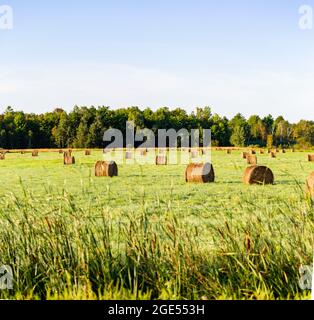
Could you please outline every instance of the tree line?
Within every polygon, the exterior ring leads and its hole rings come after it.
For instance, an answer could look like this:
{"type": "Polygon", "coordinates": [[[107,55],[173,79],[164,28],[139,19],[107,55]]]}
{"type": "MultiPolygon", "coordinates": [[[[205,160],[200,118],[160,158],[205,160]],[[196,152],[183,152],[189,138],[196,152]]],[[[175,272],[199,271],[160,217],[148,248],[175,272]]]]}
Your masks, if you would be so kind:
{"type": "Polygon", "coordinates": [[[270,115],[262,118],[257,115],[253,115],[247,119],[240,112],[230,120],[212,112],[211,107],[197,108],[190,114],[180,108],[172,110],[166,107],[153,111],[149,108],[141,110],[137,107],[133,107],[114,110],[107,106],[95,107],[75,106],[72,111],[68,113],[59,107],[52,112],[41,114],[25,113],[21,111],[16,111],[11,107],[7,107],[4,113],[0,115],[0,148],[8,149],[37,148],[104,148],[103,135],[106,129],[113,128],[118,129],[125,133],[126,121],[133,121],[137,129],[149,128],[157,135],[159,129],[174,129],[178,131],[182,128],[189,130],[194,129],[212,129],[212,146],[233,146],[242,147],[246,146],[273,147],[285,147],[308,148],[314,145],[314,121],[302,120],[297,123],[290,123],[281,116],[275,119],[270,115]]]}

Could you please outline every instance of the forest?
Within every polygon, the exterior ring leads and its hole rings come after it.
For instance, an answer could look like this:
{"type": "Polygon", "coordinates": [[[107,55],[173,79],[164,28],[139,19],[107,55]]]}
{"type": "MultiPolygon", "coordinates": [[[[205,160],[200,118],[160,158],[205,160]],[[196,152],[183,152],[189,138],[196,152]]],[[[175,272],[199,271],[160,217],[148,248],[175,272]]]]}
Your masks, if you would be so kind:
{"type": "Polygon", "coordinates": [[[103,135],[106,129],[113,128],[118,129],[125,133],[125,126],[127,121],[133,121],[137,129],[149,128],[156,134],[159,129],[172,129],[179,130],[183,128],[188,130],[197,129],[211,129],[213,146],[230,146],[243,147],[247,146],[274,147],[286,147],[309,148],[314,145],[314,121],[306,120],[301,120],[297,123],[291,123],[282,116],[275,118],[271,115],[264,117],[253,115],[246,119],[242,114],[238,113],[231,120],[213,112],[211,107],[196,108],[193,112],[189,113],[180,108],[172,109],[166,107],[160,108],[154,111],[149,108],[142,110],[138,107],[134,107],[115,109],[106,106],[96,107],[75,106],[71,112],[67,112],[58,107],[54,111],[41,114],[27,113],[16,111],[10,105],[0,116],[0,148],[9,149],[54,148],[104,148],[103,135]]]}

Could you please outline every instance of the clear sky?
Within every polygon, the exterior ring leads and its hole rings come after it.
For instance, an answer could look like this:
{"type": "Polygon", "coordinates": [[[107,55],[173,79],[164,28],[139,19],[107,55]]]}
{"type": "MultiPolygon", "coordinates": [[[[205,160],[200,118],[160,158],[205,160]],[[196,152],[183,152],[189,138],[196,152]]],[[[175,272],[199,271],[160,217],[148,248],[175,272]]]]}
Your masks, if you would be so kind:
{"type": "Polygon", "coordinates": [[[302,118],[314,120],[314,30],[303,31],[299,27],[299,7],[304,4],[314,5],[314,0],[112,0],[56,0],[52,1],[26,0],[0,0],[0,4],[10,5],[14,11],[14,28],[10,31],[0,30],[0,113],[8,104],[19,110],[38,113],[52,110],[58,106],[70,111],[74,105],[108,105],[114,108],[132,106],[157,108],[162,106],[181,107],[190,112],[197,106],[211,106],[214,112],[230,117],[240,112],[247,116],[254,114],[264,115],[271,113],[276,116],[281,114],[292,122],[302,118]]]}

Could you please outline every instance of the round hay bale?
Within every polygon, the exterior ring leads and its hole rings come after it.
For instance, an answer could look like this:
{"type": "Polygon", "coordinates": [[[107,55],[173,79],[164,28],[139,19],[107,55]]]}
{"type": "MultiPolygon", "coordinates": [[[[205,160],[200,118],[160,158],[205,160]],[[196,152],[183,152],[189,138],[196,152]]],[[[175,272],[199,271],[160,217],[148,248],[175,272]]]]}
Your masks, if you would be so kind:
{"type": "Polygon", "coordinates": [[[199,153],[198,150],[191,150],[191,158],[193,158],[194,159],[199,157],[199,153]]]}
{"type": "Polygon", "coordinates": [[[276,158],[276,153],[271,151],[270,154],[271,159],[272,158],[276,158]]]}
{"type": "Polygon", "coordinates": [[[0,160],[5,160],[5,153],[0,153],[0,160]]]}
{"type": "Polygon", "coordinates": [[[125,159],[128,160],[129,160],[133,159],[134,155],[133,152],[129,151],[126,151],[125,155],[125,159]]]}
{"type": "Polygon", "coordinates": [[[64,158],[64,165],[74,165],[75,163],[75,157],[73,156],[67,156],[65,157],[64,158]]]}
{"type": "Polygon", "coordinates": [[[248,153],[246,152],[242,152],[241,156],[243,159],[247,159],[248,153]]]}
{"type": "Polygon", "coordinates": [[[282,149],[282,153],[285,154],[286,152],[286,150],[284,149],[282,149]]]}
{"type": "Polygon", "coordinates": [[[244,173],[244,177],[243,180],[244,184],[250,185],[254,184],[258,184],[262,185],[267,184],[273,184],[274,182],[274,176],[272,172],[268,167],[264,166],[251,166],[246,169],[244,173]]]}
{"type": "Polygon", "coordinates": [[[108,162],[104,161],[98,161],[95,165],[95,176],[98,177],[111,177],[118,176],[118,167],[116,163],[117,162],[111,161],[108,162]]]}
{"type": "Polygon", "coordinates": [[[255,155],[256,153],[256,151],[255,150],[251,150],[250,153],[251,155],[255,155]]]}
{"type": "Polygon", "coordinates": [[[198,163],[193,163],[189,165],[188,166],[185,173],[185,178],[186,182],[205,183],[214,182],[215,180],[215,175],[213,166],[209,163],[202,163],[196,164],[198,163]]]}
{"type": "Polygon", "coordinates": [[[38,151],[34,150],[32,153],[32,157],[38,157],[38,151]]]}
{"type": "Polygon", "coordinates": [[[257,156],[255,155],[247,155],[246,161],[247,159],[247,164],[252,165],[256,165],[257,163],[257,156]]]}
{"type": "Polygon", "coordinates": [[[227,154],[231,154],[231,150],[229,148],[227,151],[227,154]]]}
{"type": "Polygon", "coordinates": [[[260,155],[262,155],[264,154],[264,150],[262,149],[260,149],[260,153],[259,151],[260,155]]]}
{"type": "Polygon", "coordinates": [[[314,160],[314,154],[309,154],[308,156],[308,160],[309,162],[313,162],[314,160]]]}
{"type": "Polygon", "coordinates": [[[85,156],[90,156],[91,154],[91,150],[85,150],[85,156]]]}
{"type": "Polygon", "coordinates": [[[64,161],[64,165],[71,165],[75,164],[75,158],[73,155],[72,157],[71,150],[67,150],[69,151],[64,152],[64,157],[63,155],[64,161]]]}
{"type": "Polygon", "coordinates": [[[156,165],[167,165],[167,156],[165,155],[158,155],[156,158],[156,165]]]}
{"type": "Polygon", "coordinates": [[[61,148],[59,151],[59,154],[63,154],[63,150],[61,148]]]}
{"type": "Polygon", "coordinates": [[[307,179],[306,182],[306,192],[312,197],[314,197],[314,173],[313,171],[307,179]]]}

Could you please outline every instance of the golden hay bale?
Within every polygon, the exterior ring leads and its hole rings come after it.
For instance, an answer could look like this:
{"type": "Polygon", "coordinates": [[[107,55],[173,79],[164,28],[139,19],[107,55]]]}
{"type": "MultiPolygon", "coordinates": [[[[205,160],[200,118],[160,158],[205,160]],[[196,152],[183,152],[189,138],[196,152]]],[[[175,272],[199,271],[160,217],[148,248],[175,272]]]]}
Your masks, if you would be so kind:
{"type": "Polygon", "coordinates": [[[156,158],[156,165],[167,165],[167,156],[163,155],[158,155],[156,158]]]}
{"type": "Polygon", "coordinates": [[[185,174],[185,178],[186,182],[204,183],[213,182],[215,181],[215,175],[213,166],[209,163],[201,163],[197,164],[195,163],[191,163],[193,164],[189,164],[186,170],[185,174]]]}
{"type": "Polygon", "coordinates": [[[32,153],[32,157],[38,157],[38,151],[34,150],[32,153]]]}
{"type": "Polygon", "coordinates": [[[256,151],[255,150],[251,150],[250,153],[251,155],[255,155],[256,153],[256,151]]]}
{"type": "Polygon", "coordinates": [[[247,155],[246,161],[247,159],[247,164],[254,165],[258,164],[257,163],[257,156],[255,155],[247,155]]]}
{"type": "Polygon", "coordinates": [[[91,154],[91,150],[85,150],[85,156],[90,156],[91,154]]]}
{"type": "Polygon", "coordinates": [[[270,154],[271,159],[272,158],[276,158],[276,153],[271,151],[270,154]]]}
{"type": "Polygon", "coordinates": [[[227,151],[227,154],[231,154],[231,150],[229,148],[227,151]]]}
{"type": "Polygon", "coordinates": [[[284,149],[282,149],[282,153],[285,154],[286,152],[286,150],[284,149]]]}
{"type": "Polygon", "coordinates": [[[273,184],[274,182],[274,176],[271,170],[265,166],[251,166],[246,169],[244,173],[244,177],[243,180],[244,184],[250,185],[255,184],[273,184]]]}
{"type": "Polygon", "coordinates": [[[59,150],[59,154],[63,154],[64,151],[61,149],[59,150]]]}
{"type": "Polygon", "coordinates": [[[127,151],[126,151],[125,155],[125,159],[129,159],[127,160],[132,159],[133,159],[133,152],[127,151]]]}
{"type": "Polygon", "coordinates": [[[76,157],[72,156],[70,149],[69,151],[64,152],[64,157],[63,155],[64,161],[64,165],[71,165],[75,164],[75,158],[76,157]]]}
{"type": "Polygon", "coordinates": [[[195,158],[193,159],[198,158],[199,154],[200,153],[196,150],[191,150],[191,158],[195,158]]]}
{"type": "Polygon", "coordinates": [[[307,179],[306,182],[306,192],[312,197],[314,197],[314,173],[313,171],[307,179]]]}
{"type": "Polygon", "coordinates": [[[314,154],[309,154],[308,156],[308,160],[309,162],[313,162],[314,160],[314,154]]]}
{"type": "Polygon", "coordinates": [[[260,153],[259,151],[260,155],[262,155],[264,154],[264,150],[262,149],[260,149],[260,153]]]}
{"type": "Polygon", "coordinates": [[[98,177],[111,177],[118,176],[118,167],[116,163],[117,162],[111,161],[108,162],[104,161],[98,161],[95,165],[95,176],[98,177]]]}
{"type": "Polygon", "coordinates": [[[64,159],[64,165],[71,165],[75,164],[75,157],[73,156],[65,156],[64,159]]]}
{"type": "Polygon", "coordinates": [[[241,156],[243,159],[247,159],[248,153],[246,152],[242,152],[241,156]]]}
{"type": "Polygon", "coordinates": [[[5,160],[5,153],[0,153],[0,160],[5,160]]]}

